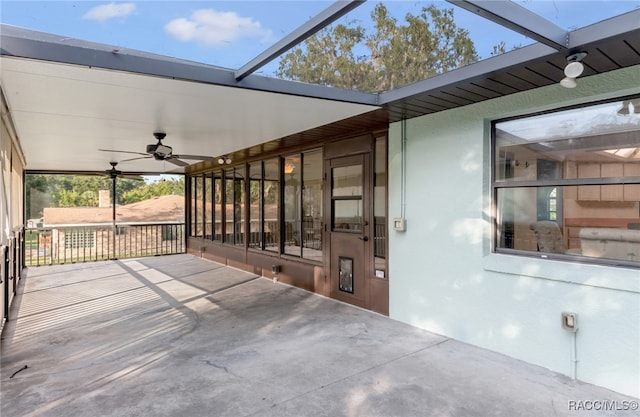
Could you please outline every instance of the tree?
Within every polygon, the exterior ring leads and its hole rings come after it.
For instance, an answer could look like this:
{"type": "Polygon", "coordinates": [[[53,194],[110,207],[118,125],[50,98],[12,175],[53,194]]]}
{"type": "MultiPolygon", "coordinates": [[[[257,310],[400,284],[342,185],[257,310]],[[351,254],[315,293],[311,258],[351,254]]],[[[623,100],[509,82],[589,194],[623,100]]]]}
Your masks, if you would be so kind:
{"type": "Polygon", "coordinates": [[[351,27],[341,24],[325,28],[307,39],[302,46],[295,47],[281,59],[276,76],[283,78],[346,89],[373,92],[386,91],[464,66],[479,59],[468,31],[457,27],[453,19],[453,9],[440,9],[432,5],[423,8],[417,16],[407,12],[405,17],[406,25],[400,25],[383,4],[377,4],[371,14],[375,32],[369,35],[361,24],[351,27]]]}
{"type": "Polygon", "coordinates": [[[27,218],[31,218],[42,217],[44,207],[89,207],[98,205],[98,193],[100,189],[107,188],[110,183],[108,178],[98,176],[55,174],[27,174],[25,183],[26,205],[26,212],[27,218]]]}
{"type": "MultiPolygon", "coordinates": [[[[27,174],[25,183],[26,201],[26,214],[28,219],[42,217],[44,207],[97,207],[99,203],[99,190],[106,189],[111,191],[113,184],[112,179],[104,176],[88,175],[44,174],[27,174]]],[[[158,196],[171,194],[184,195],[184,178],[163,180],[147,184],[143,181],[121,178],[116,178],[116,203],[122,205],[136,202],[158,196]]]]}
{"type": "MultiPolygon", "coordinates": [[[[504,41],[500,41],[499,44],[493,46],[493,49],[491,53],[491,56],[495,56],[503,54],[507,52],[506,44],[504,41]]],[[[511,50],[513,50],[523,47],[521,46],[523,45],[520,44],[512,46],[511,50]]]]}
{"type": "Polygon", "coordinates": [[[124,192],[120,196],[118,200],[119,204],[130,204],[155,197],[166,195],[184,195],[184,180],[182,177],[178,179],[165,179],[155,182],[147,184],[143,183],[139,183],[137,187],[124,192]]]}

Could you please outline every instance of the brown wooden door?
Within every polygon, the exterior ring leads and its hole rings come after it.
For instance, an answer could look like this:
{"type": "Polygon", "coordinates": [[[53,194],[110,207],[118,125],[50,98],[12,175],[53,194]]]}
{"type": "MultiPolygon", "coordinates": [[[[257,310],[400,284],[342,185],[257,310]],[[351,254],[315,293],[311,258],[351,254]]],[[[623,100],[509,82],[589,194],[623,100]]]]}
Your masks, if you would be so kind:
{"type": "Polygon", "coordinates": [[[371,208],[370,153],[327,159],[326,170],[328,177],[328,211],[330,220],[328,225],[330,288],[331,297],[369,309],[369,285],[368,278],[371,274],[369,262],[366,261],[371,257],[372,243],[371,208]]]}

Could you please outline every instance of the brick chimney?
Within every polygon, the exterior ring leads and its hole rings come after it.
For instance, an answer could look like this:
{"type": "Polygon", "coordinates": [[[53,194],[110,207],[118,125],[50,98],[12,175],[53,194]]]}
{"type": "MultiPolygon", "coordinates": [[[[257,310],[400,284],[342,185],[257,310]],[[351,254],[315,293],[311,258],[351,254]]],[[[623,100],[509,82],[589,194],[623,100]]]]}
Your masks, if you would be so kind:
{"type": "Polygon", "coordinates": [[[110,195],[110,191],[107,189],[100,189],[99,192],[99,207],[101,208],[106,207],[110,207],[111,206],[110,195]]]}

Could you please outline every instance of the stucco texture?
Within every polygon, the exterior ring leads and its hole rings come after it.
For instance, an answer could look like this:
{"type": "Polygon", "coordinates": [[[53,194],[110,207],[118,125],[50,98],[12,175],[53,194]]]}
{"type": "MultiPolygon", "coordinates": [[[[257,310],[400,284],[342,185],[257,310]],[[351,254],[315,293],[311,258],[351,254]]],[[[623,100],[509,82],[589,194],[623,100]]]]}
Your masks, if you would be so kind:
{"type": "Polygon", "coordinates": [[[400,217],[404,208],[407,225],[406,233],[390,230],[390,317],[468,343],[491,349],[624,394],[640,397],[640,269],[609,267],[495,254],[491,252],[490,143],[490,126],[492,120],[640,93],[640,66],[601,75],[579,79],[577,88],[569,90],[556,85],[414,119],[392,125],[389,134],[389,218],[400,217]],[[566,311],[578,313],[579,330],[575,334],[561,328],[561,313],[566,311]],[[406,137],[405,185],[402,184],[402,154],[403,130],[406,137]]]}

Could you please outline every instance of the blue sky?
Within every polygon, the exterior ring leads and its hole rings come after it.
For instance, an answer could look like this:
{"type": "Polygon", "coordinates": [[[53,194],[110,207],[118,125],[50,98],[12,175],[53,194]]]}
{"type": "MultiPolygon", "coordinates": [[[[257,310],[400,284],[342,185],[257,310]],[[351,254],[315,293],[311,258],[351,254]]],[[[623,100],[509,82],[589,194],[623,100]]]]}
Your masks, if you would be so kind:
{"type": "MultiPolygon", "coordinates": [[[[283,36],[289,33],[334,2],[305,0],[291,1],[126,1],[122,2],[100,1],[13,1],[1,0],[0,5],[0,22],[60,35],[113,45],[121,48],[136,49],[235,69],[240,67],[283,36]]],[[[640,7],[640,0],[603,1],[593,0],[574,1],[560,0],[518,0],[517,2],[567,29],[583,26],[640,7]]],[[[459,9],[455,8],[456,22],[469,30],[481,57],[487,59],[493,46],[504,40],[509,48],[514,45],[525,45],[531,42],[525,38],[459,9]]],[[[417,14],[422,6],[431,2],[405,1],[384,1],[392,15],[401,21],[407,12],[417,14]]],[[[369,1],[339,20],[340,24],[354,19],[366,26],[369,12],[380,1],[369,1]]],[[[260,71],[266,75],[271,75],[278,65],[274,62],[260,71]]],[[[451,4],[437,0],[440,7],[454,8],[451,4]]]]}

